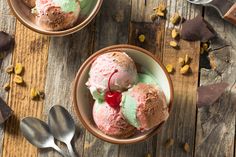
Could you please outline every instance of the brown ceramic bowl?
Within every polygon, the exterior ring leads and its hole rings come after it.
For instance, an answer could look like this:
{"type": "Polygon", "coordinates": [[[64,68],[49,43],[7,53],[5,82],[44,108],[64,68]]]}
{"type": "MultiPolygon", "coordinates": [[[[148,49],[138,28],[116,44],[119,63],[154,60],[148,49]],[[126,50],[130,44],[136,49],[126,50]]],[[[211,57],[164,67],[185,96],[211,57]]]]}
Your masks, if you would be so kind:
{"type": "Polygon", "coordinates": [[[86,60],[81,67],[78,72],[76,76],[73,88],[73,101],[75,109],[80,120],[86,129],[90,132],[95,136],[103,140],[111,143],[120,144],[127,144],[139,142],[145,140],[150,137],[157,133],[157,132],[165,122],[148,131],[142,133],[138,133],[128,138],[124,139],[112,137],[105,134],[100,131],[97,127],[93,120],[92,113],[93,102],[91,99],[90,93],[85,84],[88,79],[89,75],[88,75],[91,65],[98,56],[105,53],[110,52],[113,50],[120,50],[127,53],[135,62],[136,64],[140,65],[149,71],[156,78],[157,82],[162,89],[166,96],[168,104],[169,110],[170,111],[172,107],[173,101],[173,86],[170,77],[163,64],[152,54],[146,50],[135,46],[129,45],[115,45],[102,49],[95,53],[86,60]]]}
{"type": "Polygon", "coordinates": [[[42,29],[40,26],[36,25],[35,18],[35,17],[31,12],[31,8],[27,7],[23,1],[24,0],[8,0],[8,3],[11,9],[19,21],[25,25],[25,26],[34,31],[43,34],[53,36],[63,36],[71,34],[80,30],[90,23],[91,20],[95,17],[99,10],[102,4],[103,0],[85,0],[87,1],[83,8],[81,8],[80,16],[75,26],[71,28],[65,30],[59,31],[50,31],[42,29]]]}

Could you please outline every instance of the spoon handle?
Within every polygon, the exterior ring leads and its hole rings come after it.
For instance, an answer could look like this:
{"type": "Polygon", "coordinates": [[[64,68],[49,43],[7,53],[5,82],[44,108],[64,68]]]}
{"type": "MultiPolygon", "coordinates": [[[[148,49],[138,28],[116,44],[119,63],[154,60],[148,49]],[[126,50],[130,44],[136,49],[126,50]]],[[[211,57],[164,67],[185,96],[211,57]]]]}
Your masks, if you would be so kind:
{"type": "Polygon", "coordinates": [[[69,152],[71,156],[72,157],[77,157],[77,156],[74,151],[72,146],[71,142],[67,142],[66,144],[68,148],[69,152]]]}
{"type": "Polygon", "coordinates": [[[63,156],[65,157],[69,157],[68,154],[67,154],[63,151],[56,145],[56,144],[51,147],[54,149],[63,156]]]}

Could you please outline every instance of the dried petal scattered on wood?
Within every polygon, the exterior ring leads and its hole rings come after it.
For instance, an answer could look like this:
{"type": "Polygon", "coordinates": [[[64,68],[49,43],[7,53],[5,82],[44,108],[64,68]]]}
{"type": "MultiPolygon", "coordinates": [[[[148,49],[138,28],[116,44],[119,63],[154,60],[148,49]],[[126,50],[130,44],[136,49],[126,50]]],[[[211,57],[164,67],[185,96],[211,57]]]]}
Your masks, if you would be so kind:
{"type": "Polygon", "coordinates": [[[6,84],[5,83],[3,87],[5,91],[9,91],[10,89],[10,85],[11,84],[7,83],[6,84]]]}
{"type": "Polygon", "coordinates": [[[179,32],[175,29],[173,29],[171,33],[172,38],[175,39],[179,36],[179,32]]]}
{"type": "Polygon", "coordinates": [[[178,47],[178,43],[175,41],[170,41],[169,45],[174,48],[177,48],[178,47]]]}
{"type": "Polygon", "coordinates": [[[187,153],[191,152],[190,151],[190,147],[188,143],[185,143],[184,146],[184,151],[187,153]]]}
{"type": "MultiPolygon", "coordinates": [[[[159,3],[159,4],[156,8],[152,9],[154,10],[154,14],[155,14],[160,17],[165,17],[166,11],[166,5],[162,2],[163,3],[159,3]]],[[[152,18],[153,19],[155,19],[153,21],[156,19],[152,18]]]]}
{"type": "Polygon", "coordinates": [[[147,157],[151,157],[151,154],[149,153],[145,156],[147,157]]]}
{"type": "Polygon", "coordinates": [[[45,93],[43,91],[39,91],[38,93],[40,98],[43,99],[45,98],[45,93]]]}
{"type": "Polygon", "coordinates": [[[10,74],[14,72],[14,66],[12,65],[10,65],[6,67],[5,70],[6,73],[10,74]]]}
{"type": "Polygon", "coordinates": [[[139,42],[143,43],[144,42],[146,37],[144,36],[146,35],[141,34],[140,36],[139,34],[138,40],[139,38],[139,42]]]}
{"type": "Polygon", "coordinates": [[[179,57],[178,62],[181,67],[183,67],[185,64],[185,62],[183,58],[181,57],[179,57]]]}
{"type": "Polygon", "coordinates": [[[18,75],[15,75],[13,81],[17,84],[22,84],[24,81],[22,77],[18,75]]]}
{"type": "Polygon", "coordinates": [[[190,68],[190,66],[188,65],[183,66],[180,70],[180,73],[183,74],[183,75],[188,73],[190,68]]]}
{"type": "Polygon", "coordinates": [[[170,22],[174,25],[180,24],[179,23],[181,19],[180,15],[178,14],[180,13],[175,12],[177,13],[174,13],[170,19],[170,22]]]}
{"type": "Polygon", "coordinates": [[[31,99],[34,100],[38,98],[39,96],[38,92],[39,94],[39,91],[34,88],[32,88],[30,92],[31,99]]]}
{"type": "Polygon", "coordinates": [[[168,73],[172,73],[174,70],[173,66],[171,64],[167,64],[166,67],[168,73]]]}
{"type": "Polygon", "coordinates": [[[22,72],[24,67],[23,67],[21,63],[17,63],[15,66],[14,70],[15,74],[20,75],[22,72]]]}
{"type": "Polygon", "coordinates": [[[189,64],[190,60],[190,58],[187,53],[185,56],[185,64],[189,64]]]}
{"type": "Polygon", "coordinates": [[[174,143],[174,139],[170,138],[172,139],[168,139],[165,144],[166,149],[167,148],[171,147],[174,143]]]}

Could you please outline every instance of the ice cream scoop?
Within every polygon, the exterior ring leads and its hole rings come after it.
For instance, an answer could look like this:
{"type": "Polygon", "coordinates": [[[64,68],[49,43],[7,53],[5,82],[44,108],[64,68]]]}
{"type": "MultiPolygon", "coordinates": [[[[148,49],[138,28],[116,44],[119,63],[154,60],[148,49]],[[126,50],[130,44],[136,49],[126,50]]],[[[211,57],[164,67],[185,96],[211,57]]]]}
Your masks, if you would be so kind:
{"type": "Polygon", "coordinates": [[[122,114],[120,110],[120,108],[115,108],[117,109],[111,107],[105,102],[101,102],[95,101],[95,103],[93,107],[93,117],[94,121],[99,129],[104,133],[111,136],[116,137],[125,138],[129,137],[134,134],[134,133],[136,129],[126,121],[122,114]]]}
{"type": "Polygon", "coordinates": [[[36,6],[32,11],[37,15],[36,17],[36,21],[39,26],[47,30],[54,30],[54,31],[67,29],[71,27],[75,24],[78,19],[80,11],[80,2],[77,0],[36,0],[36,6]]]}
{"type": "Polygon", "coordinates": [[[117,51],[118,52],[114,51],[115,52],[111,52],[100,55],[93,63],[90,70],[89,74],[89,78],[86,84],[88,87],[94,99],[103,101],[104,99],[105,92],[108,91],[108,82],[110,77],[114,71],[119,71],[114,74],[110,80],[110,89],[113,91],[119,91],[121,92],[131,87],[135,84],[136,84],[138,79],[137,70],[134,62],[126,53],[117,51]]]}
{"type": "Polygon", "coordinates": [[[121,109],[124,116],[130,124],[137,128],[137,129],[142,131],[151,129],[152,128],[160,124],[166,120],[167,120],[168,116],[169,116],[168,107],[166,102],[166,98],[163,92],[158,86],[154,84],[139,83],[133,87],[126,92],[125,91],[122,95],[121,109]]]}

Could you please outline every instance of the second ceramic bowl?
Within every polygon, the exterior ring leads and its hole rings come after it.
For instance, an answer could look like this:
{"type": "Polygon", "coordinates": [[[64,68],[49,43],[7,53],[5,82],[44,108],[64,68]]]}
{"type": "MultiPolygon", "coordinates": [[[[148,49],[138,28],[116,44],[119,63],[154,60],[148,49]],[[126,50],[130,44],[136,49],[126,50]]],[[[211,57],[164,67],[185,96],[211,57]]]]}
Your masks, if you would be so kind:
{"type": "Polygon", "coordinates": [[[170,77],[163,64],[152,54],[146,50],[135,46],[129,45],[114,45],[116,46],[111,46],[98,51],[87,59],[83,64],[79,70],[75,79],[73,90],[73,100],[75,109],[80,120],[86,129],[94,135],[99,138],[103,140],[111,143],[120,144],[127,144],[139,142],[145,140],[155,134],[162,127],[163,123],[148,131],[142,133],[138,133],[128,138],[124,139],[109,136],[100,131],[97,127],[93,120],[92,112],[93,102],[91,98],[90,93],[85,84],[87,81],[89,76],[89,72],[91,65],[98,56],[102,54],[116,50],[122,51],[126,53],[133,59],[135,63],[148,70],[148,72],[152,74],[156,79],[158,84],[162,89],[166,96],[169,109],[170,112],[173,102],[173,86],[170,77]]]}
{"type": "MultiPolygon", "coordinates": [[[[99,10],[102,4],[103,0],[82,0],[83,5],[81,8],[80,16],[79,17],[78,21],[75,25],[74,27],[65,30],[59,31],[51,31],[45,30],[38,26],[35,21],[35,17],[31,12],[31,8],[30,8],[24,4],[23,0],[8,0],[8,3],[11,9],[19,21],[25,25],[25,26],[34,31],[43,34],[53,36],[64,36],[70,34],[71,34],[80,30],[90,23],[94,17],[95,17],[99,10]]],[[[27,0],[29,1],[31,0],[27,0]]]]}

